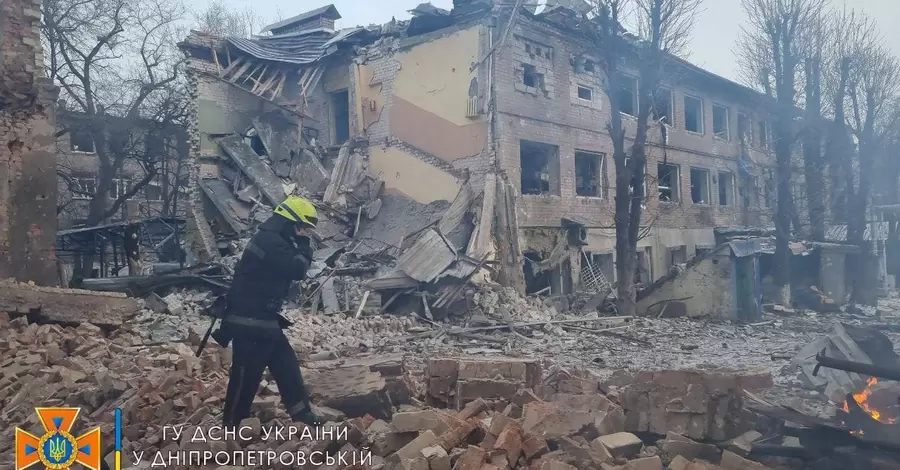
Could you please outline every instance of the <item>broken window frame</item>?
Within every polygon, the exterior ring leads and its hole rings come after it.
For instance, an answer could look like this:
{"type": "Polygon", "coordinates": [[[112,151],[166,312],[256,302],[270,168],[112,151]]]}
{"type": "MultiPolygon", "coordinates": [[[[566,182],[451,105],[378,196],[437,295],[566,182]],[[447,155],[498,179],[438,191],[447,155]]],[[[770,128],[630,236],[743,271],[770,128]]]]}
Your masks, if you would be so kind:
{"type": "Polygon", "coordinates": [[[580,197],[598,199],[604,199],[605,162],[605,154],[599,152],[595,152],[587,150],[576,149],[574,152],[575,168],[575,181],[576,197],[580,197]],[[594,190],[592,194],[582,194],[578,191],[584,187],[580,185],[579,170],[579,156],[586,157],[592,159],[596,162],[594,170],[595,175],[592,186],[594,190]]]}
{"type": "Polygon", "coordinates": [[[71,189],[72,195],[72,199],[79,200],[91,200],[96,193],[96,178],[92,176],[75,176],[71,178],[72,185],[76,187],[71,189]]]}
{"type": "Polygon", "coordinates": [[[721,104],[713,103],[712,107],[713,127],[713,132],[714,138],[727,141],[731,141],[731,135],[730,128],[731,124],[730,119],[730,107],[721,104]],[[723,111],[724,111],[724,128],[717,131],[716,121],[717,109],[723,111]]]}
{"type": "Polygon", "coordinates": [[[757,125],[759,130],[758,132],[759,140],[757,143],[758,147],[763,150],[770,150],[771,139],[769,122],[763,119],[758,121],[757,125]]]}
{"type": "Polygon", "coordinates": [[[674,128],[674,92],[671,88],[661,87],[654,94],[653,104],[651,108],[651,118],[658,123],[661,117],[657,111],[659,102],[663,97],[667,96],[668,106],[665,115],[666,120],[662,123],[670,128],[674,128]]]}
{"type": "Polygon", "coordinates": [[[585,85],[578,84],[580,85],[576,85],[576,96],[580,101],[591,102],[593,101],[593,89],[585,85]],[[587,98],[582,96],[582,90],[587,90],[587,98]]]}
{"type": "Polygon", "coordinates": [[[741,112],[737,112],[737,136],[739,141],[742,141],[748,144],[752,144],[753,140],[753,130],[752,121],[749,114],[741,112]]]}
{"type": "Polygon", "coordinates": [[[574,57],[570,60],[572,67],[573,72],[577,74],[592,74],[596,73],[596,61],[588,58],[582,55],[574,57]]]}
{"type": "Polygon", "coordinates": [[[159,174],[154,179],[150,181],[144,186],[143,190],[144,196],[144,200],[149,202],[156,201],[163,201],[163,186],[161,183],[159,174]],[[159,195],[156,197],[152,197],[149,190],[152,188],[158,188],[159,195]]]}
{"type": "MultiPolygon", "coordinates": [[[[642,193],[641,197],[646,199],[647,195],[647,189],[649,185],[647,180],[648,180],[645,168],[644,183],[642,189],[642,193]]],[[[629,187],[630,191],[629,194],[634,194],[634,189],[633,184],[629,183],[629,187]]],[[[627,167],[631,157],[625,157],[625,166],[627,167]]]]}
{"type": "Polygon", "coordinates": [[[717,176],[718,184],[717,183],[718,191],[718,205],[722,207],[735,206],[736,194],[735,186],[736,180],[733,172],[727,171],[719,171],[717,176]],[[730,190],[726,189],[725,181],[729,182],[727,186],[730,186],[730,190]],[[725,202],[723,202],[723,195],[725,198],[725,202]]]}
{"type": "Polygon", "coordinates": [[[702,205],[707,206],[711,205],[711,193],[710,189],[711,185],[711,177],[709,169],[694,167],[690,167],[691,198],[693,205],[702,205]],[[704,174],[703,175],[705,186],[705,201],[701,200],[700,202],[694,200],[694,180],[695,172],[704,174]]]}
{"type": "Polygon", "coordinates": [[[678,245],[680,246],[666,247],[666,271],[668,271],[673,267],[677,265],[687,263],[687,245],[678,245]],[[678,261],[676,257],[679,253],[681,255],[678,261]]]}
{"type": "Polygon", "coordinates": [[[527,63],[522,63],[522,83],[525,87],[543,91],[544,89],[544,75],[538,72],[535,65],[527,63]],[[532,77],[531,81],[528,77],[532,77]],[[532,85],[528,83],[532,81],[532,85]]]}
{"type": "Polygon", "coordinates": [[[74,128],[69,130],[69,143],[70,151],[77,153],[88,154],[94,154],[96,150],[92,133],[87,129],[80,129],[74,128]],[[87,144],[88,150],[82,149],[80,144],[87,144]]]}
{"type": "Polygon", "coordinates": [[[701,257],[713,251],[715,247],[713,246],[706,246],[696,245],[695,248],[695,257],[701,257]]]}
{"type": "Polygon", "coordinates": [[[678,203],[680,199],[679,188],[680,190],[680,170],[679,165],[670,163],[660,163],[657,164],[657,178],[658,198],[660,203],[678,203]],[[662,168],[668,168],[671,170],[665,175],[672,177],[672,169],[674,169],[674,180],[668,182],[671,184],[663,185],[662,168]],[[664,191],[669,191],[669,199],[665,200],[663,198],[664,191]]]}
{"type": "Polygon", "coordinates": [[[623,74],[621,74],[619,81],[620,85],[623,85],[618,92],[620,93],[619,100],[619,110],[621,114],[632,117],[636,117],[639,107],[638,78],[623,74]],[[622,94],[627,91],[623,84],[631,83],[630,98],[626,100],[622,94]],[[631,108],[630,112],[625,110],[625,102],[629,102],[631,108]]]}
{"type": "MultiPolygon", "coordinates": [[[[132,179],[128,177],[121,177],[119,178],[113,178],[110,187],[110,196],[111,200],[115,200],[127,193],[131,189],[132,185],[132,179]]],[[[129,200],[133,198],[133,196],[126,199],[129,200]]]]}
{"type": "MultiPolygon", "coordinates": [[[[615,284],[617,272],[616,274],[614,255],[612,251],[602,252],[592,252],[586,251],[585,256],[593,270],[602,273],[603,275],[610,284],[615,284]]],[[[580,285],[584,286],[583,277],[580,285]]],[[[585,260],[581,260],[584,264],[585,260]]],[[[582,266],[582,271],[585,269],[582,266]]]]}
{"type": "Polygon", "coordinates": [[[349,88],[342,88],[328,93],[328,99],[332,120],[331,130],[332,134],[332,144],[336,146],[342,145],[349,140],[352,135],[352,107],[350,103],[350,92],[349,88]],[[339,115],[338,111],[341,106],[346,106],[346,121],[339,119],[339,115]],[[342,99],[346,95],[346,102],[342,99]]]}
{"type": "Polygon", "coordinates": [[[685,94],[683,98],[684,112],[683,111],[684,126],[685,130],[690,133],[699,135],[703,135],[705,131],[704,120],[704,102],[702,98],[687,94],[685,94]],[[698,103],[698,120],[699,130],[690,130],[689,125],[688,112],[689,108],[688,104],[690,99],[698,103]]]}
{"type": "Polygon", "coordinates": [[[524,195],[541,196],[559,196],[561,191],[560,174],[560,159],[559,146],[547,143],[522,139],[519,143],[520,194],[524,195]],[[533,145],[536,149],[542,147],[547,147],[547,150],[552,150],[552,154],[543,166],[546,171],[546,180],[544,178],[544,173],[540,173],[540,188],[539,192],[534,192],[529,189],[526,193],[526,174],[525,170],[523,149],[533,145]],[[544,189],[544,182],[546,181],[546,189],[544,189]]]}

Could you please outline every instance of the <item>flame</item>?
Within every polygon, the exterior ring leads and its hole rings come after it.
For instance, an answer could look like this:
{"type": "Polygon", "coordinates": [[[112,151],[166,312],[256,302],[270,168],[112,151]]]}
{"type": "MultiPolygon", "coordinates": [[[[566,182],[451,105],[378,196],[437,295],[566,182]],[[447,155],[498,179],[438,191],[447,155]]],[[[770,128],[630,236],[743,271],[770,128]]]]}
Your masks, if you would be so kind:
{"type": "MultiPolygon", "coordinates": [[[[870,406],[868,400],[872,392],[871,387],[878,383],[877,378],[873,377],[866,382],[866,388],[859,392],[852,395],[855,401],[859,404],[861,409],[870,415],[874,419],[882,423],[891,424],[895,423],[896,419],[894,418],[882,417],[882,413],[870,406]]],[[[849,405],[846,399],[843,405],[843,409],[845,412],[849,412],[849,405]]]]}

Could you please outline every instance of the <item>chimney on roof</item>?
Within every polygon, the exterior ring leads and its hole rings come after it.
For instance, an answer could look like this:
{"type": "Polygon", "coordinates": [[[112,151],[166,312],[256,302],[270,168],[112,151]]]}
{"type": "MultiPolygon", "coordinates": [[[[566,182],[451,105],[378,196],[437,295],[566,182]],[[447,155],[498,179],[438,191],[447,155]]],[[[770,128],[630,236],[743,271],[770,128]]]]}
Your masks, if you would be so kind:
{"type": "Polygon", "coordinates": [[[333,5],[327,5],[278,22],[265,27],[260,33],[263,34],[270,32],[274,35],[279,35],[303,31],[313,30],[323,28],[332,31],[335,29],[335,21],[342,17],[333,5]]]}

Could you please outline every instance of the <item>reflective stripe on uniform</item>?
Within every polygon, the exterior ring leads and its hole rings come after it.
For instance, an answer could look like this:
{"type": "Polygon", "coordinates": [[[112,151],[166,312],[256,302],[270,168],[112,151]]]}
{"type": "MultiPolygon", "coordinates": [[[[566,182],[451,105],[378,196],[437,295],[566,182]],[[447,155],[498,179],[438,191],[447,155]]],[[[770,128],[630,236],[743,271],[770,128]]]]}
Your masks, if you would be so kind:
{"type": "Polygon", "coordinates": [[[270,329],[276,329],[281,330],[279,323],[275,320],[264,320],[232,315],[225,318],[222,322],[238,325],[270,329]]]}

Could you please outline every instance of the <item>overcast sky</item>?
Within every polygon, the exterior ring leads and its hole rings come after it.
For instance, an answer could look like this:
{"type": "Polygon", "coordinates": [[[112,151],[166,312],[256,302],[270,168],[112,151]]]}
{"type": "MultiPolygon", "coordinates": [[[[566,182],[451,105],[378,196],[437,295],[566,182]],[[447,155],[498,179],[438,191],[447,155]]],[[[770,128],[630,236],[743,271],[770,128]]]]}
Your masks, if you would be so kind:
{"type": "MultiPolygon", "coordinates": [[[[715,73],[734,80],[738,80],[733,50],[734,45],[739,33],[739,27],[734,25],[735,20],[742,21],[743,15],[739,0],[706,0],[704,10],[699,17],[692,37],[692,49],[688,60],[715,73]]],[[[422,0],[331,0],[344,18],[338,22],[338,27],[386,23],[394,15],[398,20],[410,17],[406,11],[415,7],[422,0]]],[[[897,56],[900,57],[900,0],[845,0],[850,7],[860,9],[876,19],[882,34],[897,56]]],[[[320,6],[327,5],[329,0],[306,0],[296,1],[280,0],[224,0],[228,5],[239,8],[253,7],[265,18],[273,18],[279,10],[286,18],[320,6]]],[[[452,8],[452,0],[432,0],[433,5],[448,9],[452,8]]],[[[208,0],[188,0],[194,8],[202,9],[208,0]]],[[[844,0],[832,0],[831,4],[841,4],[844,0]]]]}

